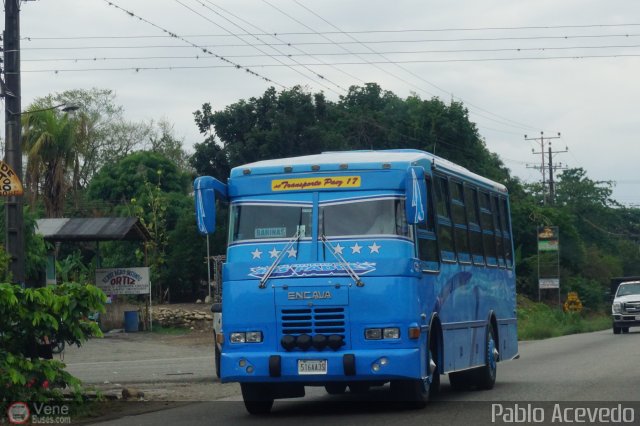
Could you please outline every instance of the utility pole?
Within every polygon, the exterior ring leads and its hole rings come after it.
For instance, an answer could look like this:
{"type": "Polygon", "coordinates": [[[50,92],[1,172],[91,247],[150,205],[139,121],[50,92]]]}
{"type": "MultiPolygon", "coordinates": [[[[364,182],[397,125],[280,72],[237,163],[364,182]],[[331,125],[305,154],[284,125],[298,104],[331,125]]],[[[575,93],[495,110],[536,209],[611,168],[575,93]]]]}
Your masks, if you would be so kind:
{"type": "MultiPolygon", "coordinates": [[[[5,0],[5,28],[3,40],[4,54],[4,83],[2,87],[2,94],[5,98],[5,161],[14,171],[22,182],[23,178],[21,139],[21,89],[20,66],[20,27],[19,22],[20,0],[5,0]]],[[[5,246],[11,257],[10,270],[13,276],[13,282],[24,285],[25,281],[25,260],[23,208],[23,197],[14,195],[7,198],[5,206],[5,225],[6,229],[5,246]]]]}
{"type": "Polygon", "coordinates": [[[539,138],[528,138],[527,135],[523,135],[526,141],[534,141],[539,142],[540,146],[540,151],[536,152],[532,149],[532,154],[541,154],[541,165],[533,165],[531,166],[527,165],[527,168],[532,168],[539,169],[542,175],[542,180],[543,204],[547,204],[546,186],[547,186],[546,178],[545,155],[546,153],[545,148],[545,144],[548,140],[549,144],[551,139],[559,139],[561,136],[558,131],[557,136],[545,137],[542,130],[539,138]]]}
{"type": "Polygon", "coordinates": [[[549,178],[549,196],[550,204],[554,204],[555,200],[554,174],[554,171],[561,169],[566,169],[566,166],[563,166],[561,162],[557,165],[553,165],[553,154],[559,153],[563,153],[568,152],[568,146],[565,150],[559,151],[552,151],[551,142],[549,142],[548,151],[549,178]]]}

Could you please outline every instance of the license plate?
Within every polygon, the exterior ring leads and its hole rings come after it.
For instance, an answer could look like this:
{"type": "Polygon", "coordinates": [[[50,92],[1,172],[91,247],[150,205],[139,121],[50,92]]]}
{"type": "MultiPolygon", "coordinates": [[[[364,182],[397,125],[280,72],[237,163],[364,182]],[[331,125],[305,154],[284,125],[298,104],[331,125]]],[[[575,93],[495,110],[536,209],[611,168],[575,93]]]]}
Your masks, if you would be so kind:
{"type": "Polygon", "coordinates": [[[298,375],[312,375],[327,374],[327,360],[298,360],[298,375]]]}

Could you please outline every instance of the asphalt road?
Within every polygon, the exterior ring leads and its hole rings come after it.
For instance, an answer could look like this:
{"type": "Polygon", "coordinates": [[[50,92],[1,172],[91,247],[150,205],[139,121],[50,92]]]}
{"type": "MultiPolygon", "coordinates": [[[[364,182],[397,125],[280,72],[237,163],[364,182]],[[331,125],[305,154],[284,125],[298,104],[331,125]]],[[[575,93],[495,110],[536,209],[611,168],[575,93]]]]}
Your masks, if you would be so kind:
{"type": "Polygon", "coordinates": [[[453,391],[444,377],[440,397],[424,409],[414,410],[399,408],[392,403],[388,387],[380,388],[364,397],[347,394],[340,396],[329,396],[320,388],[308,388],[307,397],[300,400],[276,401],[271,416],[255,417],[246,414],[238,394],[220,401],[194,403],[175,408],[99,423],[103,425],[155,425],[160,424],[205,425],[213,424],[226,425],[259,424],[268,425],[330,424],[351,425],[471,425],[516,423],[520,414],[520,420],[543,420],[538,424],[554,424],[586,419],[586,423],[619,423],[631,419],[634,424],[640,424],[640,329],[632,329],[630,334],[615,335],[609,330],[600,332],[568,336],[540,341],[520,343],[520,359],[499,364],[498,379],[495,388],[489,391],[453,391]],[[589,419],[589,415],[602,416],[589,419]],[[623,417],[616,419],[616,413],[623,417]]]}

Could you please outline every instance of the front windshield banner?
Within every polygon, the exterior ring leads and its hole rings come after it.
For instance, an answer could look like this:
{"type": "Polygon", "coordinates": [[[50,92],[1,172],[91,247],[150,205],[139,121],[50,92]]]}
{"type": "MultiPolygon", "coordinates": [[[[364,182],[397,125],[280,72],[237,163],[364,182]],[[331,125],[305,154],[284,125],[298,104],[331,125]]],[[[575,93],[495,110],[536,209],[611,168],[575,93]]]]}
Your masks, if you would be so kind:
{"type": "Polygon", "coordinates": [[[327,176],[329,177],[305,178],[283,179],[272,180],[271,187],[273,191],[290,191],[316,189],[329,189],[352,188],[361,186],[361,176],[327,176]]]}

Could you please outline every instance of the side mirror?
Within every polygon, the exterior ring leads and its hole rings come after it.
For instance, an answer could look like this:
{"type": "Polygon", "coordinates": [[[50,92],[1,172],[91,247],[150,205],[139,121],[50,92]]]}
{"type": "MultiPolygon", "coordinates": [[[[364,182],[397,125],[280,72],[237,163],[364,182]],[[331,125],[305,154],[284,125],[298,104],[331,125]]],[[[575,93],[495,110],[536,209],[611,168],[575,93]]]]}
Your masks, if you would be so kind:
{"type": "Polygon", "coordinates": [[[216,192],[226,199],[227,195],[227,186],[216,179],[209,176],[198,177],[194,181],[194,191],[196,218],[199,232],[204,235],[215,233],[216,223],[216,192]]]}
{"type": "Polygon", "coordinates": [[[405,186],[405,194],[406,200],[405,205],[406,219],[409,224],[416,224],[424,222],[426,217],[427,196],[426,191],[425,175],[424,168],[420,166],[412,166],[406,171],[405,186]]]}
{"type": "Polygon", "coordinates": [[[214,313],[222,313],[222,303],[216,302],[218,303],[213,303],[211,307],[211,312],[214,313]]]}

